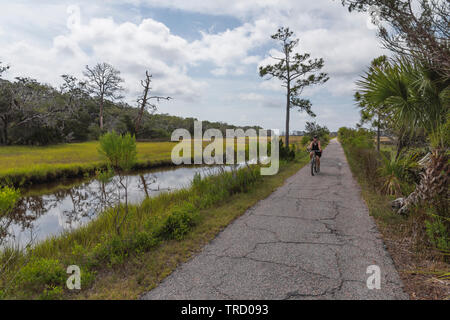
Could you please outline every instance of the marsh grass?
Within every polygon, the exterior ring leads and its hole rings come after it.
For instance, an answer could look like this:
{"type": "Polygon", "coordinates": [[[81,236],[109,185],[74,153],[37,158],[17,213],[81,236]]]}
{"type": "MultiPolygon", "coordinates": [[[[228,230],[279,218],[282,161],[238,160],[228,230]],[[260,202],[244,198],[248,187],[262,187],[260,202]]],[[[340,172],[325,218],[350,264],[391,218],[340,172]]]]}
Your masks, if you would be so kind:
{"type": "MultiPolygon", "coordinates": [[[[95,175],[96,169],[105,168],[105,163],[98,152],[99,142],[86,142],[84,143],[64,144],[60,145],[41,147],[19,146],[6,146],[0,147],[0,183],[20,186],[53,181],[56,179],[82,177],[95,175]]],[[[171,142],[142,142],[137,144],[138,158],[136,169],[153,167],[171,164],[171,151],[175,143],[171,142]]]]}
{"type": "Polygon", "coordinates": [[[219,231],[257,201],[267,196],[289,176],[293,174],[307,162],[306,153],[301,153],[294,162],[281,161],[280,172],[274,176],[259,176],[259,166],[253,165],[237,170],[227,171],[223,170],[217,175],[204,177],[196,176],[189,188],[170,192],[165,192],[153,198],[148,198],[138,205],[130,205],[128,217],[123,226],[120,234],[116,234],[113,220],[115,208],[104,211],[94,220],[74,231],[50,238],[24,251],[13,249],[4,250],[0,257],[0,265],[8,265],[0,277],[0,294],[3,298],[50,299],[92,297],[106,297],[136,298],[138,294],[153,287],[174,268],[216,235],[219,231]],[[82,269],[82,292],[69,291],[65,287],[66,274],[63,278],[60,271],[74,264],[82,269]],[[118,284],[123,284],[122,280],[134,284],[120,292],[116,291],[115,282],[105,287],[105,279],[124,276],[124,271],[130,269],[142,271],[133,273],[128,272],[118,284]]]}
{"type": "MultiPolygon", "coordinates": [[[[199,214],[200,210],[218,206],[235,194],[248,191],[252,186],[261,181],[258,167],[253,166],[231,172],[223,171],[219,175],[203,178],[197,177],[190,188],[162,194],[154,198],[148,198],[141,205],[129,206],[128,216],[122,227],[120,235],[115,232],[114,217],[118,208],[112,208],[100,214],[97,219],[74,231],[50,238],[23,252],[15,250],[5,250],[0,257],[0,261],[4,264],[9,260],[7,271],[0,278],[3,296],[15,298],[39,298],[43,299],[61,297],[66,290],[61,275],[61,269],[74,264],[80,266],[87,279],[92,279],[97,271],[107,267],[111,268],[127,261],[130,256],[147,251],[157,246],[162,242],[174,239],[180,241],[197,225],[206,217],[199,214]],[[10,283],[13,277],[12,285],[6,287],[6,283],[10,283]]],[[[83,285],[89,285],[89,281],[83,285]]]]}
{"type": "MultiPolygon", "coordinates": [[[[280,161],[280,173],[274,176],[259,176],[259,166],[253,165],[237,170],[227,171],[223,170],[216,175],[204,177],[196,176],[190,187],[170,192],[164,192],[153,198],[148,198],[138,205],[129,205],[128,210],[128,217],[119,234],[115,233],[114,216],[117,211],[124,210],[123,206],[108,209],[98,215],[96,219],[77,229],[48,239],[24,250],[16,248],[7,248],[0,253],[0,298],[13,299],[48,299],[119,296],[123,298],[135,297],[141,292],[151,288],[174,268],[202,246],[206,241],[210,240],[224,227],[257,201],[267,196],[288,177],[307,163],[306,153],[299,153],[294,162],[280,161]],[[131,281],[135,284],[121,293],[116,292],[116,287],[104,287],[104,280],[111,276],[121,277],[124,270],[135,268],[155,268],[148,270],[149,278],[141,272],[126,275],[126,281],[131,281]],[[68,275],[62,276],[62,272],[70,265],[79,265],[82,272],[82,292],[67,290],[65,284],[68,275]]],[[[82,155],[76,152],[77,161],[86,160],[86,166],[92,166],[92,170],[97,171],[100,162],[88,162],[87,158],[97,161],[93,154],[94,149],[97,157],[97,143],[85,143],[90,151],[82,155]]],[[[46,152],[57,154],[68,148],[73,151],[73,144],[58,147],[34,148],[32,159],[46,152]]],[[[156,142],[147,144],[138,143],[138,163],[150,159],[142,154],[155,148],[156,142]]],[[[171,156],[168,150],[166,154],[160,152],[160,158],[153,156],[153,160],[171,156]]],[[[24,153],[30,152],[23,149],[24,153]]]]}
{"type": "MultiPolygon", "coordinates": [[[[97,170],[106,168],[106,164],[98,152],[99,142],[94,141],[90,142],[66,144],[40,147],[36,146],[0,146],[0,185],[10,185],[18,187],[28,187],[35,184],[52,182],[57,180],[77,178],[86,178],[94,176],[97,170]]],[[[138,170],[164,166],[173,166],[171,158],[171,154],[173,147],[179,142],[137,142],[137,161],[133,169],[138,170]]],[[[203,141],[201,146],[206,147],[211,141],[203,141]]],[[[193,146],[194,140],[188,140],[184,143],[191,143],[193,146]]],[[[235,142],[235,150],[238,146],[237,140],[235,142]]],[[[244,142],[248,143],[249,137],[244,142]]]]}

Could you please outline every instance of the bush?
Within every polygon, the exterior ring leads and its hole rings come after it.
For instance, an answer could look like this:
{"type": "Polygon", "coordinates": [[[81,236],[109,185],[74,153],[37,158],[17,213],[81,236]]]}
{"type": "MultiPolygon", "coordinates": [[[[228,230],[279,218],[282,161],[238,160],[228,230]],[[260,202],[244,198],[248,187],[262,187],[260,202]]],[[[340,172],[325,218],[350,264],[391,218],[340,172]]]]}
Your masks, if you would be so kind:
{"type": "Polygon", "coordinates": [[[88,140],[99,140],[100,136],[102,135],[102,131],[98,125],[94,123],[92,123],[88,128],[88,136],[87,134],[88,140]]]}
{"type": "Polygon", "coordinates": [[[137,161],[137,157],[136,144],[135,137],[130,134],[120,135],[113,131],[103,135],[100,139],[100,147],[99,152],[107,159],[109,163],[114,169],[119,170],[126,171],[131,170],[133,166],[137,161]]]}
{"type": "Polygon", "coordinates": [[[305,135],[302,139],[302,144],[305,145],[312,141],[314,136],[317,136],[320,141],[325,142],[325,143],[329,141],[329,136],[330,132],[328,128],[325,126],[321,126],[314,122],[306,122],[305,131],[306,131],[305,135]]]}
{"type": "Polygon", "coordinates": [[[339,129],[338,134],[339,140],[343,145],[350,162],[351,162],[358,167],[364,177],[369,181],[371,181],[371,186],[375,189],[377,189],[377,185],[380,179],[379,169],[381,161],[379,155],[374,148],[373,139],[373,135],[370,131],[361,128],[357,130],[343,127],[339,129]]]}
{"type": "MultiPolygon", "coordinates": [[[[447,225],[446,227],[445,221],[445,217],[441,217],[433,214],[431,219],[425,221],[425,226],[427,235],[430,241],[436,248],[445,252],[450,252],[450,244],[449,229],[447,225]]],[[[448,220],[447,223],[448,225],[448,220]]]]}
{"type": "Polygon", "coordinates": [[[63,291],[62,287],[58,286],[48,286],[50,287],[46,287],[42,293],[42,294],[39,295],[39,299],[44,300],[60,300],[62,297],[63,291]]]}
{"type": "Polygon", "coordinates": [[[133,238],[133,240],[131,246],[134,251],[145,251],[155,246],[159,243],[159,240],[152,235],[151,233],[147,232],[138,232],[133,238]]]}
{"type": "Polygon", "coordinates": [[[17,201],[19,200],[20,196],[20,192],[16,189],[5,186],[4,187],[0,187],[0,217],[7,214],[14,208],[17,201]]]}
{"type": "Polygon", "coordinates": [[[374,135],[373,133],[365,129],[361,128],[357,130],[343,127],[338,130],[338,134],[339,140],[342,144],[350,146],[350,147],[371,149],[374,147],[374,143],[373,139],[374,135]]]}
{"type": "Polygon", "coordinates": [[[280,138],[279,143],[279,155],[280,159],[289,161],[293,161],[295,158],[295,147],[296,146],[292,145],[289,147],[284,145],[283,141],[280,138]]]}
{"type": "Polygon", "coordinates": [[[44,294],[44,295],[49,293],[49,289],[54,293],[56,292],[52,288],[56,288],[65,284],[66,278],[66,272],[59,260],[53,259],[35,258],[19,270],[16,284],[20,289],[24,289],[35,293],[44,294]]]}
{"type": "Polygon", "coordinates": [[[157,237],[168,240],[173,239],[179,240],[183,239],[188,232],[197,224],[199,216],[198,215],[198,210],[190,203],[185,203],[183,206],[175,208],[162,222],[159,228],[157,229],[156,234],[157,237]]]}
{"type": "Polygon", "coordinates": [[[384,181],[381,190],[382,193],[390,195],[401,195],[401,181],[405,176],[405,167],[403,162],[399,159],[395,159],[395,153],[393,152],[387,156],[382,153],[382,159],[383,163],[378,170],[384,181]]]}
{"type": "Polygon", "coordinates": [[[301,142],[303,146],[304,146],[308,145],[311,141],[312,140],[308,135],[304,135],[302,138],[301,142]]]}

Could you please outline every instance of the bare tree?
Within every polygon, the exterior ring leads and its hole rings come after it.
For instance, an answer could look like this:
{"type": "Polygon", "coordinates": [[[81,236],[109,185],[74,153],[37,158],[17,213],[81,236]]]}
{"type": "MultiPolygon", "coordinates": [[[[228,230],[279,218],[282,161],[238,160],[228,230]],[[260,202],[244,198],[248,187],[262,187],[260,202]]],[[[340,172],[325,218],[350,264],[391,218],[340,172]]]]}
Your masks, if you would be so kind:
{"type": "Polygon", "coordinates": [[[120,93],[124,90],[121,84],[124,80],[120,76],[120,72],[111,65],[107,63],[98,63],[92,68],[86,65],[86,69],[83,74],[87,79],[87,83],[90,90],[99,100],[99,121],[100,129],[103,129],[103,118],[104,102],[105,98],[109,98],[114,100],[124,98],[120,93]]]}
{"type": "Polygon", "coordinates": [[[310,59],[310,54],[306,53],[304,54],[294,53],[294,48],[299,44],[299,39],[293,39],[294,33],[287,28],[282,28],[278,29],[277,33],[271,36],[274,40],[281,42],[283,55],[282,57],[271,57],[279,62],[273,65],[268,65],[260,68],[259,71],[261,77],[268,75],[270,79],[275,77],[282,81],[282,86],[286,88],[286,122],[285,143],[289,148],[289,133],[290,109],[296,107],[312,116],[315,116],[311,109],[312,103],[307,99],[303,99],[299,98],[305,87],[312,85],[325,83],[329,78],[326,73],[315,74],[314,72],[319,71],[324,66],[324,59],[310,59]]]}
{"type": "Polygon", "coordinates": [[[144,88],[141,97],[137,101],[140,107],[138,115],[135,121],[135,131],[137,135],[140,126],[145,109],[148,108],[150,109],[152,114],[155,110],[156,112],[157,106],[154,104],[150,103],[150,100],[155,100],[158,102],[161,100],[169,100],[173,98],[166,96],[168,97],[156,96],[149,96],[149,94],[151,89],[150,85],[152,76],[147,70],[146,72],[146,76],[145,80],[142,80],[141,83],[142,87],[144,88]]]}

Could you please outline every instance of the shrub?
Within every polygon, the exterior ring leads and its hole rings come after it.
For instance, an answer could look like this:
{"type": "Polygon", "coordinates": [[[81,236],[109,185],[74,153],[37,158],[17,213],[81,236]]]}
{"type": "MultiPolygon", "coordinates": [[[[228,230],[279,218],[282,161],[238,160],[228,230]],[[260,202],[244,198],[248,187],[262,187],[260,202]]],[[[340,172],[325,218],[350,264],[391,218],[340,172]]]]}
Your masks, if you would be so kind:
{"type": "Polygon", "coordinates": [[[20,196],[20,192],[16,189],[5,186],[4,187],[0,187],[0,217],[9,213],[14,207],[17,201],[19,200],[20,196]]]}
{"type": "Polygon", "coordinates": [[[390,195],[401,195],[401,181],[405,175],[405,167],[403,162],[399,159],[395,159],[395,153],[393,152],[388,156],[382,155],[383,164],[378,170],[380,174],[384,179],[383,184],[381,190],[382,193],[390,195]]]}
{"type": "Polygon", "coordinates": [[[312,140],[308,135],[304,135],[302,138],[301,142],[303,146],[304,146],[308,145],[311,141],[312,140]]]}
{"type": "Polygon", "coordinates": [[[302,139],[302,144],[305,145],[312,141],[313,137],[316,136],[323,142],[325,142],[325,143],[329,141],[329,133],[330,133],[329,129],[325,126],[321,126],[318,124],[314,122],[306,122],[305,130],[306,132],[305,136],[302,139]]]}
{"type": "Polygon", "coordinates": [[[131,245],[132,249],[136,251],[145,251],[155,246],[159,243],[159,240],[153,236],[154,235],[148,232],[138,232],[138,233],[134,235],[131,245]]]}
{"type": "MultiPolygon", "coordinates": [[[[120,199],[115,211],[114,224],[117,234],[120,234],[121,228],[125,222],[129,214],[128,203],[128,186],[127,179],[123,182],[124,178],[123,174],[131,170],[137,161],[137,150],[135,137],[130,134],[120,135],[113,131],[103,135],[100,139],[100,144],[99,153],[105,157],[108,161],[108,167],[112,167],[117,172],[119,179],[119,184],[124,190],[125,194],[124,213],[121,213],[120,199]]],[[[112,176],[112,173],[106,173],[98,175],[104,183],[106,181],[112,176]]]]}
{"type": "Polygon", "coordinates": [[[93,123],[89,125],[88,130],[88,140],[99,140],[100,137],[102,133],[102,131],[99,126],[95,123],[93,123]]]}
{"type": "Polygon", "coordinates": [[[62,287],[58,286],[49,286],[44,289],[44,291],[39,295],[39,299],[44,300],[60,300],[62,297],[63,291],[62,287]]]}
{"type": "Polygon", "coordinates": [[[131,170],[133,166],[137,161],[137,157],[136,144],[135,137],[130,134],[122,135],[117,134],[117,133],[113,131],[103,135],[100,139],[100,145],[99,152],[107,159],[109,164],[116,170],[126,171],[131,170]]]}
{"type": "Polygon", "coordinates": [[[164,219],[159,227],[156,232],[156,236],[162,239],[167,239],[165,240],[174,239],[179,240],[183,239],[188,232],[197,224],[199,216],[198,215],[198,211],[192,204],[187,202],[182,207],[177,207],[164,219]]]}
{"type": "Polygon", "coordinates": [[[376,188],[380,177],[379,171],[380,163],[380,159],[378,154],[374,148],[373,141],[373,135],[370,131],[361,128],[357,130],[343,127],[339,129],[338,134],[339,140],[343,145],[350,162],[354,165],[358,167],[364,177],[372,183],[372,187],[376,188]]]}
{"type": "Polygon", "coordinates": [[[65,270],[58,259],[33,258],[28,264],[21,268],[18,274],[16,283],[19,288],[34,292],[43,294],[46,292],[48,293],[49,288],[55,288],[64,285],[66,280],[66,274],[65,270]]]}
{"type": "Polygon", "coordinates": [[[445,223],[445,217],[441,217],[438,215],[432,214],[430,219],[425,221],[426,233],[430,241],[436,248],[445,252],[450,251],[450,241],[448,223],[447,219],[447,226],[445,223]]]}
{"type": "Polygon", "coordinates": [[[373,148],[374,144],[373,139],[374,134],[368,130],[361,128],[357,130],[343,127],[338,130],[338,134],[339,140],[342,144],[350,146],[356,148],[373,148]]]}
{"type": "Polygon", "coordinates": [[[283,141],[280,138],[279,143],[279,155],[280,159],[289,161],[293,161],[295,158],[295,147],[296,146],[292,145],[289,147],[284,145],[283,141]]]}

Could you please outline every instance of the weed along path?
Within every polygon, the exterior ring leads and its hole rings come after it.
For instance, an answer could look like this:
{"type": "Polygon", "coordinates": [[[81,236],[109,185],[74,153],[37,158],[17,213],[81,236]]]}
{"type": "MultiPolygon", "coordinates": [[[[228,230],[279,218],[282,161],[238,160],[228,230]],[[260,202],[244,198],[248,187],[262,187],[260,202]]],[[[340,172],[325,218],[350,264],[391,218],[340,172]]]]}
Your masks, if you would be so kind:
{"type": "Polygon", "coordinates": [[[142,299],[408,299],[403,290],[400,278],[364,202],[360,196],[359,188],[350,171],[342,148],[336,140],[332,140],[324,152],[321,171],[317,176],[312,177],[308,166],[304,167],[267,198],[259,202],[225,229],[196,256],[180,266],[157,287],[143,295],[142,299]]]}

